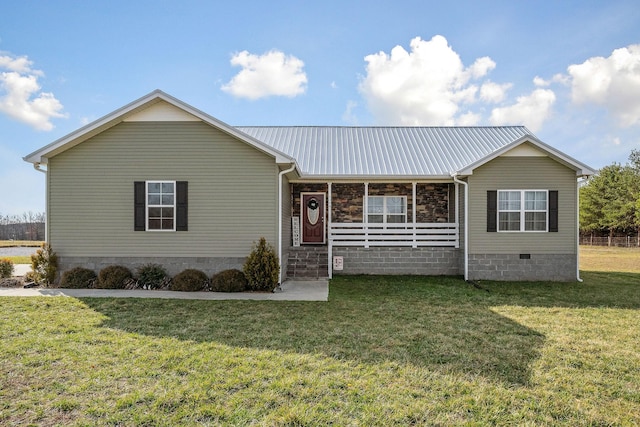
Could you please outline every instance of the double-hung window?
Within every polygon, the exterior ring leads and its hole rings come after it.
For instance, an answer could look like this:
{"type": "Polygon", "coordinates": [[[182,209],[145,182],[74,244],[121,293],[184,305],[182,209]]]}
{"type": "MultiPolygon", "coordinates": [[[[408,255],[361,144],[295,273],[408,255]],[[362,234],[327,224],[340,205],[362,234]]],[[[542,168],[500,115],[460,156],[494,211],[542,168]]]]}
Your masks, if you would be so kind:
{"type": "Polygon", "coordinates": [[[134,231],[188,231],[188,181],[171,181],[151,180],[149,181],[134,181],[134,231]]]}
{"type": "Polygon", "coordinates": [[[406,223],[407,219],[407,200],[406,196],[369,196],[367,214],[369,223],[406,223]]]}
{"type": "Polygon", "coordinates": [[[497,194],[498,196],[497,210],[498,220],[498,231],[533,231],[544,232],[548,231],[548,190],[498,190],[497,194]]]}
{"type": "Polygon", "coordinates": [[[147,230],[175,231],[175,212],[176,208],[175,185],[175,181],[147,181],[146,185],[147,223],[147,230]]]}

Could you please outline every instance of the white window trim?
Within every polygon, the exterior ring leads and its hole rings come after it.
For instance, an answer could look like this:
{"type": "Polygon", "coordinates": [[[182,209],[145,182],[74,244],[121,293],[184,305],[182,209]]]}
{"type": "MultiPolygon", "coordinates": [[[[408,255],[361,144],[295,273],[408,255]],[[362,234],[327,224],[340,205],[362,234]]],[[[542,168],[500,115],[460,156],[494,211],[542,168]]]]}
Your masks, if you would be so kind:
{"type": "Polygon", "coordinates": [[[541,189],[503,189],[497,190],[496,205],[496,216],[497,232],[504,233],[546,233],[549,229],[549,190],[541,189]],[[546,196],[546,210],[525,210],[525,192],[544,192],[546,196]],[[520,192],[520,198],[521,206],[519,211],[511,210],[500,210],[500,192],[520,192]],[[525,230],[525,212],[545,212],[546,216],[545,226],[545,230],[525,230]],[[520,230],[500,230],[500,212],[520,212],[520,230]]]}
{"type": "Polygon", "coordinates": [[[177,185],[176,181],[166,180],[151,180],[149,181],[145,181],[145,227],[146,231],[151,232],[176,232],[177,214],[177,185]],[[174,194],[173,201],[173,205],[150,205],[148,202],[149,184],[155,184],[157,183],[161,184],[172,183],[173,185],[174,194]],[[150,229],[149,224],[149,208],[154,207],[165,208],[171,206],[173,209],[173,229],[150,229]]]}
{"type": "Polygon", "coordinates": [[[389,195],[367,195],[366,212],[365,212],[368,225],[369,224],[389,224],[393,225],[406,224],[407,222],[408,209],[407,200],[407,196],[389,195]],[[398,197],[403,199],[404,205],[404,214],[395,214],[387,212],[387,199],[392,197],[398,197]],[[370,205],[368,200],[375,197],[379,197],[383,198],[383,210],[382,214],[377,214],[369,213],[368,210],[370,205]],[[387,222],[387,215],[398,215],[396,216],[404,215],[404,223],[391,223],[387,222]],[[370,222],[369,217],[373,215],[382,215],[383,219],[383,222],[370,222]]]}

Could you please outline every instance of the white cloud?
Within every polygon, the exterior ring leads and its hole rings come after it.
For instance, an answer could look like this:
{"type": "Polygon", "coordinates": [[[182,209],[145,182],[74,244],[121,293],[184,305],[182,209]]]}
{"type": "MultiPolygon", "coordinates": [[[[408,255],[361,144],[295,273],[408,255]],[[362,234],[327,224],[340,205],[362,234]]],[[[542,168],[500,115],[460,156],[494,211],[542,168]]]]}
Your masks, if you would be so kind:
{"type": "Polygon", "coordinates": [[[358,120],[355,114],[354,115],[354,111],[358,106],[357,102],[356,102],[352,100],[348,100],[346,108],[342,116],[342,120],[347,123],[349,123],[353,125],[357,125],[358,124],[358,120]]]}
{"type": "Polygon", "coordinates": [[[486,81],[488,82],[483,83],[480,89],[480,99],[488,103],[499,103],[503,101],[506,96],[506,92],[512,87],[511,83],[502,84],[498,84],[490,81],[486,81]]]}
{"type": "Polygon", "coordinates": [[[478,125],[481,120],[481,115],[476,113],[470,112],[465,113],[461,114],[457,120],[457,125],[462,126],[473,126],[478,125]]]}
{"type": "MultiPolygon", "coordinates": [[[[400,46],[393,47],[390,54],[383,52],[365,56],[367,74],[361,81],[359,89],[375,119],[386,124],[413,125],[451,125],[479,121],[479,114],[469,112],[461,113],[461,105],[477,103],[478,86],[471,82],[485,77],[497,64],[488,57],[479,58],[470,66],[465,68],[459,56],[448,44],[447,40],[442,36],[434,36],[429,42],[417,37],[410,41],[410,53],[400,46]]],[[[485,98],[497,99],[499,90],[505,91],[511,85],[498,85],[485,87],[485,98]]]]}
{"type": "Polygon", "coordinates": [[[233,77],[231,81],[222,86],[222,90],[234,96],[253,100],[271,96],[280,96],[293,97],[302,94],[306,91],[307,77],[303,69],[304,65],[303,61],[291,55],[286,55],[282,52],[273,50],[259,56],[251,54],[247,51],[243,51],[234,55],[231,60],[231,65],[243,67],[241,71],[233,77]]]}
{"type": "Polygon", "coordinates": [[[627,127],[640,124],[640,44],[637,44],[614,50],[609,57],[591,57],[581,64],[575,64],[568,67],[568,71],[572,79],[572,101],[577,104],[595,104],[604,106],[610,113],[621,127],[627,127]]]}
{"type": "Polygon", "coordinates": [[[50,93],[40,91],[41,87],[38,83],[38,78],[44,75],[42,71],[31,69],[32,63],[27,57],[14,57],[4,53],[0,58],[0,83],[0,111],[12,118],[27,124],[38,130],[43,130],[47,131],[53,129],[52,118],[68,117],[62,111],[64,106],[50,93]]]}
{"type": "Polygon", "coordinates": [[[550,116],[552,107],[556,99],[555,93],[551,90],[547,89],[535,89],[530,95],[518,97],[515,104],[510,106],[497,108],[493,109],[489,121],[494,125],[516,125],[523,124],[533,132],[537,131],[541,128],[544,121],[550,116]]]}
{"type": "Polygon", "coordinates": [[[534,85],[538,87],[546,87],[550,85],[551,83],[551,81],[544,80],[544,79],[538,76],[535,76],[533,80],[534,85]]]}

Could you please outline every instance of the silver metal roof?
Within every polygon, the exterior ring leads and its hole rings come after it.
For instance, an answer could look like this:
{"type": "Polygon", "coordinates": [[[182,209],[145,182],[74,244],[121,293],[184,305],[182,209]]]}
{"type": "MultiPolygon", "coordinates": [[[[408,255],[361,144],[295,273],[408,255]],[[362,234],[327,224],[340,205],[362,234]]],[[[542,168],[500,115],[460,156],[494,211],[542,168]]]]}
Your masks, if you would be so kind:
{"type": "Polygon", "coordinates": [[[526,135],[534,136],[523,126],[483,127],[274,127],[236,127],[241,131],[275,149],[296,159],[303,176],[413,176],[448,177],[451,173],[473,164],[526,135]]]}

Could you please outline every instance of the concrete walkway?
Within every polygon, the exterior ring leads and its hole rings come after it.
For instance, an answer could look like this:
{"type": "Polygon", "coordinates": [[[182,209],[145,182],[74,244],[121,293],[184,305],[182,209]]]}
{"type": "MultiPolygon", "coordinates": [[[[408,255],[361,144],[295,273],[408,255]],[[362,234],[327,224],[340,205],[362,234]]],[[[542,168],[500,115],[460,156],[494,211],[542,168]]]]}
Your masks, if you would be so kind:
{"type": "Polygon", "coordinates": [[[22,277],[26,274],[31,271],[31,265],[29,264],[15,264],[14,267],[14,271],[13,275],[17,277],[22,277]]]}
{"type": "MultiPolygon", "coordinates": [[[[328,280],[306,281],[300,281],[290,280],[283,283],[279,292],[271,293],[246,292],[232,293],[210,292],[190,292],[143,290],[78,289],[46,288],[34,288],[30,289],[18,288],[0,288],[0,297],[18,296],[22,297],[35,296],[56,296],[80,298],[148,298],[171,299],[212,300],[258,300],[281,301],[328,301],[328,280]]],[[[14,270],[14,276],[22,276],[31,270],[31,266],[26,264],[16,264],[14,270]]]]}
{"type": "Polygon", "coordinates": [[[38,296],[55,296],[81,298],[148,298],[171,299],[212,300],[258,300],[281,301],[328,301],[328,280],[319,280],[317,281],[287,281],[283,283],[281,291],[273,293],[245,292],[233,293],[209,292],[190,292],[143,290],[82,289],[40,288],[25,289],[21,288],[0,288],[0,297],[6,297],[17,296],[21,297],[38,296]]]}

